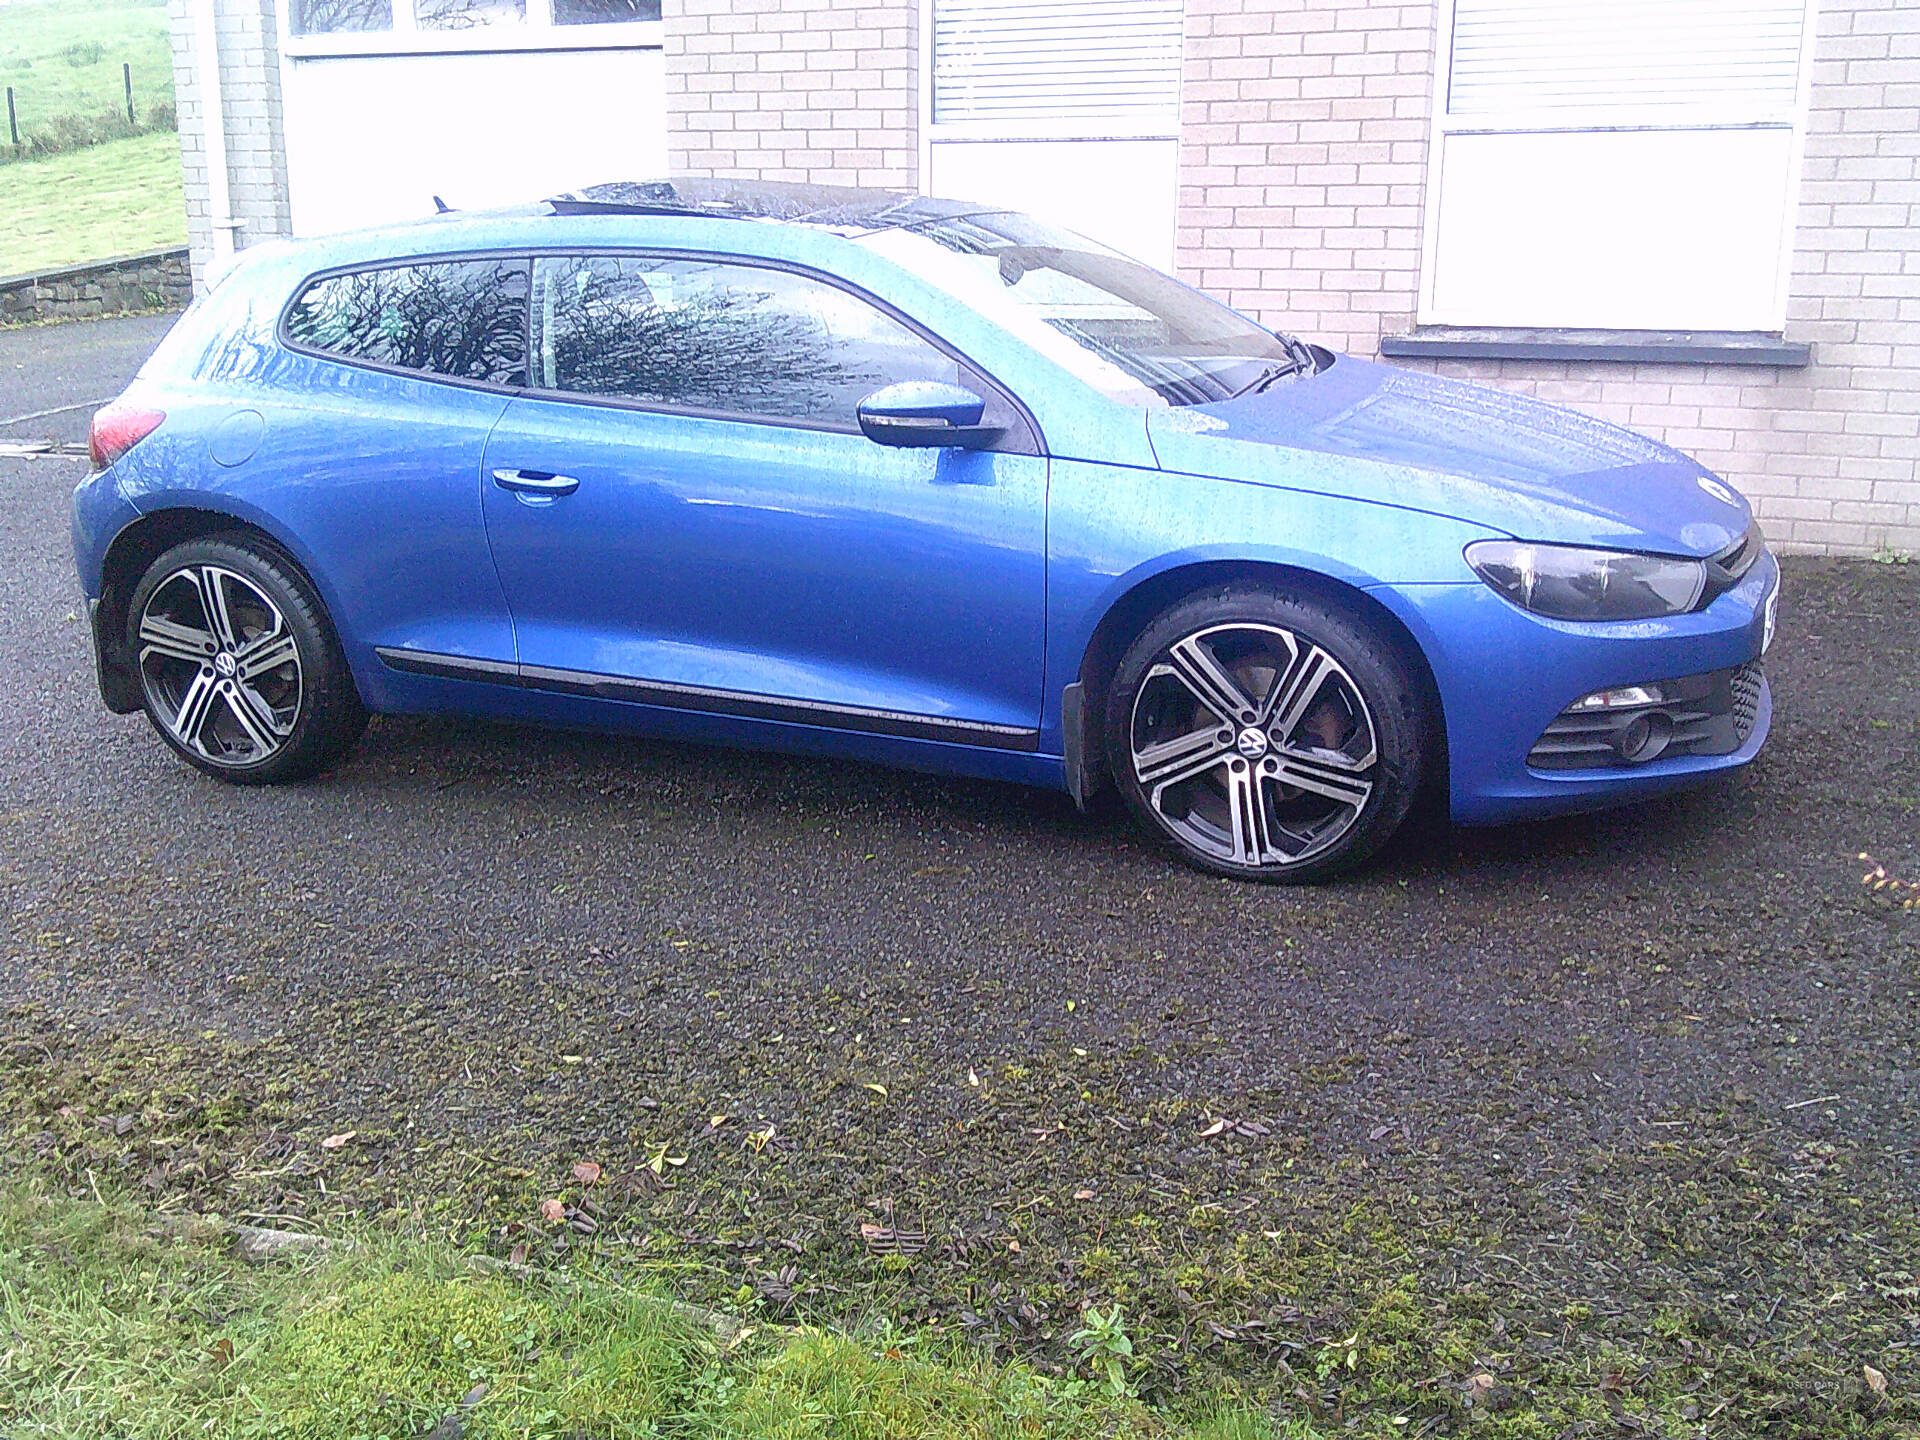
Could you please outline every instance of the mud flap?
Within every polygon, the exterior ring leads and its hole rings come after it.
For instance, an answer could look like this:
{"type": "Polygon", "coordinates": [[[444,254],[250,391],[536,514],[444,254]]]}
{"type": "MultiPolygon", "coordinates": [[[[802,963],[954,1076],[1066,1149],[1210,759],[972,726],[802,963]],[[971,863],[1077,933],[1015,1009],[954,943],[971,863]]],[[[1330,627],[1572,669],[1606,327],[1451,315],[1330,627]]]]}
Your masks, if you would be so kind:
{"type": "Polygon", "coordinates": [[[99,599],[89,599],[87,604],[90,636],[94,656],[97,682],[102,701],[111,712],[118,714],[134,713],[143,707],[140,687],[124,645],[115,642],[102,631],[102,606],[99,599]]]}
{"type": "Polygon", "coordinates": [[[1084,690],[1081,683],[1076,682],[1064,688],[1062,700],[1062,735],[1067,788],[1076,805],[1082,812],[1086,811],[1089,797],[1099,789],[1099,773],[1089,762],[1087,751],[1087,722],[1084,690]]]}

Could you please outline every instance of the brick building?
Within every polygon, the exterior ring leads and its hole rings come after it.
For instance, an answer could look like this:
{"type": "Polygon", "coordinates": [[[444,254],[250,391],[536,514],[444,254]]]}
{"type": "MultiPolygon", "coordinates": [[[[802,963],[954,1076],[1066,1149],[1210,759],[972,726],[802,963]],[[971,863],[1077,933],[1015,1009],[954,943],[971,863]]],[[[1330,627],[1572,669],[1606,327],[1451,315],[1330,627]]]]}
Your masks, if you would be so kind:
{"type": "Polygon", "coordinates": [[[1520,389],[1616,419],[1695,454],[1749,494],[1775,540],[1796,549],[1859,553],[1920,551],[1920,6],[1902,0],[832,0],[171,0],[195,264],[232,246],[426,212],[436,195],[461,208],[536,196],[599,180],[669,174],[810,180],[924,190],[1035,209],[1163,265],[1264,321],[1347,351],[1520,389]]]}

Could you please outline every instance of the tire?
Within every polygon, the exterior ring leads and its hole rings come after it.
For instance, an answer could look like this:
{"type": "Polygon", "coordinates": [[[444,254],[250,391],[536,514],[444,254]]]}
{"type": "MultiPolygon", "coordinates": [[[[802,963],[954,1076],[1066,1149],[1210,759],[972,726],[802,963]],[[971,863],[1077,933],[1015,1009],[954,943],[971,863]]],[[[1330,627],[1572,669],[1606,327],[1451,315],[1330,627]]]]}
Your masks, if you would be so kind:
{"type": "Polygon", "coordinates": [[[136,586],[128,611],[127,638],[148,720],[164,742],[195,768],[234,784],[275,784],[307,779],[343,757],[362,733],[368,718],[325,610],[309,583],[280,551],[253,534],[231,533],[187,541],[159,555],[136,586]]]}
{"type": "Polygon", "coordinates": [[[1102,725],[1111,773],[1135,821],[1153,841],[1203,871],[1239,879],[1284,883],[1314,882],[1363,863],[1400,827],[1421,785],[1428,728],[1424,692],[1394,647],[1357,616],[1323,600],[1252,587],[1228,587],[1192,595],[1158,616],[1125,651],[1107,692],[1102,725]]]}

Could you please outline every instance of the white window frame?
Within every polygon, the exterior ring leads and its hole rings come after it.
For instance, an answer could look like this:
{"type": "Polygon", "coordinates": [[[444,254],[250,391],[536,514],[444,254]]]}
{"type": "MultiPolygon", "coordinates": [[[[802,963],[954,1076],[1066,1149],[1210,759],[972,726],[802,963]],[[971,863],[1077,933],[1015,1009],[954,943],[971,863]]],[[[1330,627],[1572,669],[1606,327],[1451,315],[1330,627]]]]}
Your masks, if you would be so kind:
{"type": "MultiPolygon", "coordinates": [[[[1797,71],[1797,92],[1793,105],[1757,114],[1751,104],[1735,106],[1719,100],[1650,108],[1644,120],[1623,123],[1620,107],[1534,107],[1457,117],[1448,115],[1457,0],[1438,0],[1436,22],[1435,63],[1426,168],[1420,285],[1417,304],[1417,323],[1422,326],[1474,327],[1477,322],[1465,317],[1435,315],[1435,298],[1445,146],[1448,135],[1476,134],[1495,135],[1624,131],[1789,129],[1790,136],[1783,224],[1769,324],[1762,333],[1779,333],[1785,328],[1791,284],[1797,209],[1811,101],[1818,0],[1806,0],[1797,71]]],[[[1538,328],[1563,328],[1543,320],[1538,328]]]]}
{"type": "Polygon", "coordinates": [[[526,0],[526,19],[520,24],[483,25],[461,30],[431,30],[418,27],[414,0],[392,0],[395,24],[388,30],[294,35],[291,23],[292,0],[276,0],[282,61],[352,57],[506,53],[539,51],[614,49],[663,49],[665,21],[638,21],[557,26],[552,20],[552,0],[526,0]]]}
{"type": "Polygon", "coordinates": [[[1097,236],[1125,252],[1159,265],[1170,266],[1175,256],[1178,213],[1177,149],[1180,137],[1180,102],[1146,113],[936,121],[935,105],[935,0],[918,0],[916,152],[919,189],[927,193],[954,194],[947,186],[959,184],[964,197],[989,202],[1000,200],[1097,236]],[[1070,179],[1066,188],[1072,198],[1055,208],[1033,194],[1032,180],[1060,163],[1061,145],[1085,145],[1078,185],[1070,179]],[[936,152],[945,149],[962,168],[989,153],[1005,160],[1011,182],[1005,187],[956,180],[951,168],[939,166],[948,179],[936,190],[936,152]],[[1115,179],[1113,172],[1141,160],[1142,149],[1151,153],[1143,162],[1153,166],[1146,181],[1127,168],[1128,180],[1115,179]],[[1111,197],[1131,189],[1133,197],[1124,216],[1112,213],[1111,197]]]}

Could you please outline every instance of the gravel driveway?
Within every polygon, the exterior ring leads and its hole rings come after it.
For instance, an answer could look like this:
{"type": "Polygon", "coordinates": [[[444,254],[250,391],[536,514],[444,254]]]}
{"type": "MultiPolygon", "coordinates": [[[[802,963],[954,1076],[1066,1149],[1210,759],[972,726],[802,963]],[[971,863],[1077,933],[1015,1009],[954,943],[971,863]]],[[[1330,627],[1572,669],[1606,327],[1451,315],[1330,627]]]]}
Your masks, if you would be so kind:
{"type": "MultiPolygon", "coordinates": [[[[680,1277],[689,1295],[776,1314],[932,1324],[1056,1366],[1080,1304],[1123,1303],[1153,1396],[1243,1385],[1282,1412],[1397,1433],[1905,1434],[1920,1420],[1920,916],[1872,900],[1858,852],[1920,881],[1920,565],[1790,560],[1773,673],[1777,729],[1766,756],[1737,782],[1630,812],[1487,832],[1425,831],[1359,878],[1313,891],[1246,887],[1176,869],[1135,842],[1116,813],[1081,817],[1063,797],[834,763],[434,720],[378,720],[344,769],[293,790],[228,789],[175,763],[137,717],[110,717],[95,700],[64,511],[83,460],[0,460],[0,904],[0,1098],[18,1148],[149,1187],[162,1202],[322,1223],[339,1209],[422,1216],[537,1260],[583,1244],[680,1277]],[[563,1197],[573,1223],[540,1227],[536,1206],[563,1197]],[[568,1174],[583,1159],[605,1167],[588,1190],[568,1174]]],[[[1,418],[110,395],[165,324],[141,319],[0,335],[1,418]]],[[[83,434],[81,411],[0,428],[0,439],[83,434]]]]}

